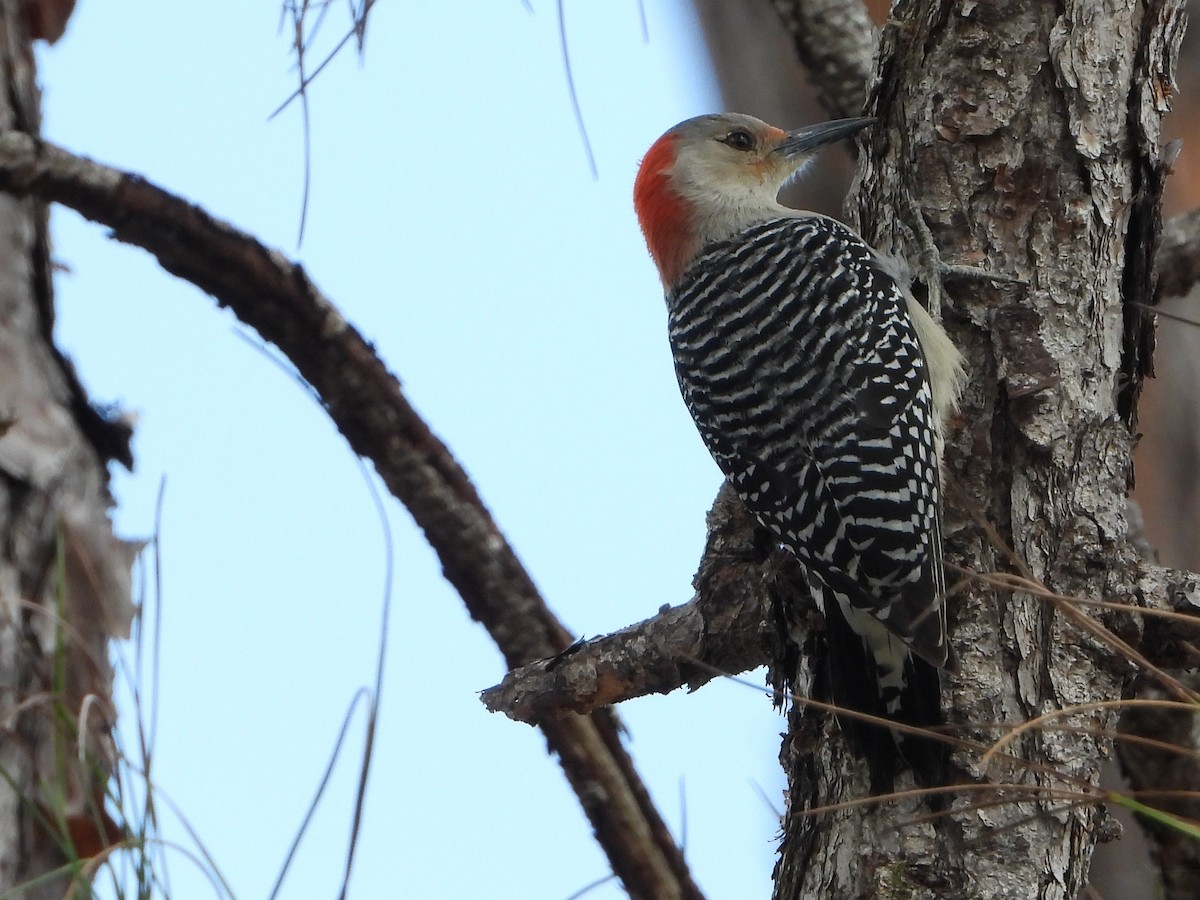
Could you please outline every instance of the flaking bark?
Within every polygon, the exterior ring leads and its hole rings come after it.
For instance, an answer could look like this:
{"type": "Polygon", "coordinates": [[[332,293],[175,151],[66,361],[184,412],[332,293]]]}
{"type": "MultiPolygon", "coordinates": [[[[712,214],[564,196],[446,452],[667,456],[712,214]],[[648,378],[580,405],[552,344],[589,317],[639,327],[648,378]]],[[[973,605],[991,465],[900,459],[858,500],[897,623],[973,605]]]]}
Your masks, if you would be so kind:
{"type": "MultiPolygon", "coordinates": [[[[105,420],[92,409],[68,362],[55,349],[51,334],[54,316],[46,207],[38,199],[0,196],[0,492],[0,754],[0,896],[36,900],[59,900],[72,885],[82,895],[88,895],[87,876],[63,867],[94,856],[124,836],[105,810],[106,784],[116,761],[111,732],[116,720],[111,698],[110,639],[127,636],[132,612],[129,571],[135,547],[115,539],[107,516],[111,503],[105,464],[110,457],[130,463],[127,426],[105,420]]],[[[0,94],[0,127],[36,136],[41,125],[26,3],[3,0],[0,4],[0,60],[4,89],[0,94]]]]}
{"type": "MultiPolygon", "coordinates": [[[[1129,333],[1122,304],[1147,302],[1163,169],[1157,127],[1169,101],[1182,10],[1173,0],[1138,6],[1105,2],[975,4],[901,1],[884,31],[867,110],[882,119],[862,160],[855,211],[867,240],[930,268],[921,219],[928,227],[945,263],[983,267],[1004,275],[1005,281],[947,280],[943,319],[973,368],[960,419],[951,431],[947,467],[953,502],[947,521],[949,559],[979,571],[1017,570],[1017,563],[1057,593],[1139,602],[1137,556],[1126,540],[1125,497],[1131,471],[1131,421],[1148,345],[1143,335],[1129,333]],[[1000,546],[976,521],[991,522],[1001,539],[1000,546]]],[[[797,707],[784,757],[791,784],[776,898],[824,896],[1076,897],[1085,883],[1091,848],[1105,816],[1099,804],[1065,802],[1062,796],[1094,794],[1101,760],[1111,752],[1112,711],[1080,712],[1059,721],[1088,731],[1031,730],[1013,748],[1036,765],[994,765],[985,773],[963,754],[956,755],[964,782],[1009,781],[1044,792],[1042,797],[973,811],[971,795],[957,796],[949,819],[916,824],[913,804],[849,809],[817,818],[806,810],[864,792],[860,765],[845,756],[828,723],[797,707]]],[[[1121,698],[1133,669],[1119,654],[1073,627],[1042,600],[964,582],[949,606],[961,673],[948,681],[954,721],[985,743],[999,734],[984,722],[1020,723],[1053,708],[1121,698]]],[[[1097,618],[1127,633],[1133,620],[1102,612],[1097,618]]]]}

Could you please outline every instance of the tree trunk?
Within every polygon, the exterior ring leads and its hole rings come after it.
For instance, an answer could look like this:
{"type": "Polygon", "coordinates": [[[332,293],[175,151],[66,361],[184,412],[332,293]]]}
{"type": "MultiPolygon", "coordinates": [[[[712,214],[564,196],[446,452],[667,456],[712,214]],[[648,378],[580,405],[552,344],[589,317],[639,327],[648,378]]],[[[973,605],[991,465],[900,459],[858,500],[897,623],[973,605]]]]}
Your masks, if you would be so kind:
{"type": "MultiPolygon", "coordinates": [[[[950,561],[980,572],[1025,573],[1058,594],[1137,603],[1138,558],[1127,540],[1126,507],[1137,393],[1149,345],[1138,303],[1151,301],[1151,267],[1165,167],[1159,152],[1159,122],[1169,103],[1182,16],[1178,0],[983,3],[900,0],[884,30],[867,111],[881,120],[861,161],[856,211],[867,240],[912,262],[921,283],[936,267],[922,238],[924,221],[946,264],[981,267],[1008,280],[990,282],[946,274],[940,315],[971,363],[971,382],[947,452],[947,554],[950,561]]],[[[995,759],[985,771],[976,752],[955,752],[959,782],[949,815],[917,821],[930,811],[920,800],[858,806],[814,817],[807,810],[868,794],[861,763],[845,755],[830,718],[799,706],[793,710],[783,754],[790,790],[775,897],[1076,897],[1086,883],[1090,854],[1107,814],[1092,796],[1117,718],[1114,709],[1075,711],[1025,733],[1005,750],[1029,762],[995,759]]],[[[946,681],[956,735],[989,745],[1006,732],[989,723],[1018,724],[1062,707],[1121,699],[1133,667],[1117,652],[1082,630],[1047,600],[963,579],[952,595],[949,615],[961,671],[946,681]]],[[[1133,617],[1085,613],[1125,637],[1137,637],[1133,617]]]]}
{"type": "MultiPolygon", "coordinates": [[[[114,764],[109,637],[127,634],[131,614],[129,573],[132,547],[114,539],[108,518],[107,459],[128,459],[128,427],[107,421],[90,408],[71,368],[52,345],[53,310],[46,206],[39,201],[0,195],[0,492],[0,717],[4,730],[0,745],[0,897],[60,898],[82,870],[80,863],[120,837],[120,832],[104,810],[105,789],[114,764]]],[[[19,0],[1,0],[0,11],[0,67],[5,82],[0,101],[0,130],[39,131],[38,95],[25,5],[19,0]]]]}

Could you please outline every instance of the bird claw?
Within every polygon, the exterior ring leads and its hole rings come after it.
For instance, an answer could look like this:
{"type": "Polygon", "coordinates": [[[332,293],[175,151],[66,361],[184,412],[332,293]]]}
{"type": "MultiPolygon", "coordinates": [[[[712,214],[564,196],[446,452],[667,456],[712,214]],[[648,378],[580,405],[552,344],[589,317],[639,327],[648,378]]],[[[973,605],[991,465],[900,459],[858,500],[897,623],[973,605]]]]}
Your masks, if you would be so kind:
{"type": "Polygon", "coordinates": [[[944,295],[943,282],[948,280],[985,281],[1000,284],[1025,285],[1026,281],[1019,277],[976,266],[953,264],[943,262],[932,233],[923,214],[912,195],[905,193],[911,214],[910,219],[913,225],[912,231],[919,247],[922,279],[926,285],[931,306],[939,309],[944,295]]]}

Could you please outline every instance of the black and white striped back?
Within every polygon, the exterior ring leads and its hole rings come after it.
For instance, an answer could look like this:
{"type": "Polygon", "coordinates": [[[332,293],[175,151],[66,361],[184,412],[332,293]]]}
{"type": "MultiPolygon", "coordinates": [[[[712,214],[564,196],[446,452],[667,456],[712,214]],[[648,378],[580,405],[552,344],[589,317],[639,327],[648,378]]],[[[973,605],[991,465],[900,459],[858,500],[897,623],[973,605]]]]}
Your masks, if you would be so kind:
{"type": "Polygon", "coordinates": [[[670,338],[682,394],[712,455],[758,520],[851,610],[870,614],[927,662],[943,667],[948,659],[943,602],[936,421],[925,364],[904,293],[867,245],[847,227],[822,216],[800,215],[770,219],[702,249],[667,296],[670,338]]]}

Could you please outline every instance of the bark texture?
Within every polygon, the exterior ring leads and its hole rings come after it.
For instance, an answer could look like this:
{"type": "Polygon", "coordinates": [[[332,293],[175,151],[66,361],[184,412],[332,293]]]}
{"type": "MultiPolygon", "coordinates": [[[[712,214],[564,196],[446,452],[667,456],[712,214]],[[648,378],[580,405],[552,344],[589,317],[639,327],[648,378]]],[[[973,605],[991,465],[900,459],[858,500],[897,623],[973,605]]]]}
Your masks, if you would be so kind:
{"type": "MultiPolygon", "coordinates": [[[[1153,736],[1154,741],[1124,740],[1119,744],[1119,757],[1134,789],[1144,792],[1145,802],[1174,816],[1193,822],[1200,821],[1200,800],[1195,792],[1200,780],[1200,737],[1197,733],[1195,710],[1140,707],[1128,710],[1122,717],[1121,728],[1129,736],[1153,736]]],[[[1200,895],[1200,840],[1175,826],[1144,818],[1141,823],[1152,839],[1153,852],[1161,877],[1161,896],[1166,900],[1193,900],[1200,895]]],[[[1138,696],[1145,699],[1168,699],[1167,695],[1149,679],[1138,696]]],[[[1193,659],[1190,671],[1174,672],[1194,689],[1200,688],[1200,678],[1196,674],[1197,660],[1193,659]]]]}
{"type": "MultiPolygon", "coordinates": [[[[1135,5],[1099,0],[1050,5],[1024,0],[995,4],[900,0],[884,30],[866,111],[882,120],[861,160],[856,213],[866,239],[915,263],[921,281],[936,282],[937,263],[925,238],[931,236],[946,264],[982,267],[1019,282],[945,278],[940,314],[972,365],[971,383],[948,451],[948,557],[975,571],[1023,571],[1059,594],[1139,602],[1137,555],[1128,543],[1125,513],[1138,385],[1149,360],[1145,317],[1126,312],[1152,298],[1151,268],[1163,176],[1158,125],[1169,103],[1182,14],[1176,0],[1135,5]]],[[[867,793],[861,766],[845,754],[829,720],[795,708],[783,756],[791,787],[777,878],[777,898],[902,896],[1072,898],[1085,886],[1091,849],[1106,825],[1094,789],[1116,722],[1112,710],[1080,710],[1053,720],[1074,730],[1031,729],[1007,749],[1030,763],[994,762],[985,772],[975,754],[954,754],[964,785],[1012,784],[1019,793],[957,792],[949,817],[919,818],[929,810],[915,803],[847,808],[817,817],[808,810],[867,793]]],[[[1036,597],[963,581],[952,598],[949,612],[961,673],[947,680],[956,723],[974,740],[991,742],[1004,733],[988,723],[1019,724],[1054,709],[1122,698],[1132,669],[1124,658],[1036,597]]],[[[1125,638],[1137,638],[1132,618],[1104,611],[1095,617],[1125,638]]]]}
{"type": "Polygon", "coordinates": [[[872,53],[877,40],[877,33],[864,3],[850,3],[838,0],[771,0],[784,29],[791,38],[798,58],[810,73],[813,85],[823,107],[831,118],[859,115],[865,100],[865,90],[871,71],[872,53]]]}
{"type": "MultiPolygon", "coordinates": [[[[0,897],[62,898],[73,880],[87,880],[81,862],[120,838],[120,831],[104,810],[105,788],[115,760],[110,733],[116,715],[111,702],[110,638],[127,635],[131,615],[129,570],[134,548],[114,538],[108,519],[107,458],[129,459],[127,427],[106,421],[90,408],[70,366],[52,346],[53,317],[46,207],[39,200],[0,196],[0,474],[0,828],[0,897]]],[[[31,7],[15,0],[0,1],[0,64],[5,89],[0,95],[0,128],[38,134],[38,92],[25,17],[31,7]]]]}

